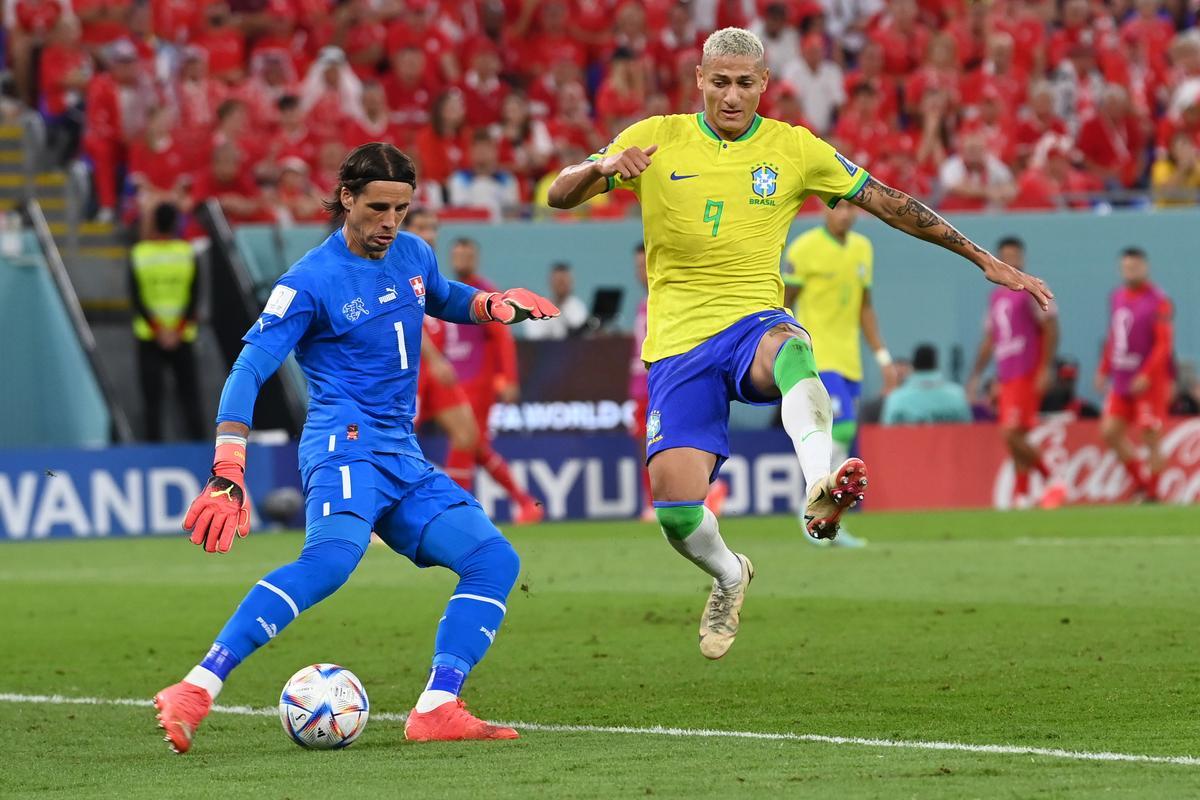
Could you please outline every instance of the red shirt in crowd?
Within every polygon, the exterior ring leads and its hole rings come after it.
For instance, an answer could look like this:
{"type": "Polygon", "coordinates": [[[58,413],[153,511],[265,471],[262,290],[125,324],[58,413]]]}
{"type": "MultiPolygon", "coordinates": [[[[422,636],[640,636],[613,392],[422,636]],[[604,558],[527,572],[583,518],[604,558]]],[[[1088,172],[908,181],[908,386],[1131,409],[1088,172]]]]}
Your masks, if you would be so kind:
{"type": "Polygon", "coordinates": [[[281,127],[275,130],[271,137],[271,145],[270,158],[277,163],[286,158],[292,157],[300,159],[312,168],[316,167],[321,140],[307,127],[291,130],[286,130],[281,127]]]}
{"type": "Polygon", "coordinates": [[[1022,172],[1018,179],[1016,189],[1016,196],[1007,207],[1012,210],[1052,210],[1065,207],[1085,207],[1089,204],[1085,194],[1102,188],[1094,178],[1074,169],[1069,170],[1065,180],[1058,181],[1043,169],[1031,167],[1022,172]],[[1068,200],[1064,195],[1074,195],[1068,200]]]}
{"type": "Polygon", "coordinates": [[[359,78],[364,80],[377,76],[376,67],[385,54],[388,37],[388,30],[382,22],[372,20],[360,22],[350,27],[345,38],[344,49],[347,54],[351,68],[359,78]]]}
{"type": "Polygon", "coordinates": [[[482,127],[499,122],[502,103],[509,93],[509,84],[496,77],[482,80],[475,72],[471,71],[466,74],[458,87],[462,93],[466,111],[466,124],[473,127],[482,127]]]}
{"type": "Polygon", "coordinates": [[[1113,123],[1101,114],[1092,114],[1082,125],[1078,133],[1076,145],[1089,163],[1104,169],[1115,171],[1117,178],[1123,186],[1130,186],[1137,177],[1138,153],[1142,145],[1142,138],[1135,117],[1131,114],[1118,123],[1113,123]]]}
{"type": "Polygon", "coordinates": [[[924,62],[931,36],[929,31],[925,26],[918,24],[910,31],[899,31],[886,20],[868,35],[872,39],[880,44],[885,54],[885,68],[888,73],[895,76],[903,76],[912,73],[924,62]]]}
{"type": "Polygon", "coordinates": [[[152,27],[155,35],[167,42],[177,43],[190,39],[199,29],[201,4],[191,0],[154,0],[151,5],[152,15],[152,27]]]}
{"type": "Polygon", "coordinates": [[[455,135],[444,137],[438,135],[431,125],[427,125],[417,134],[416,145],[424,177],[444,184],[453,171],[461,167],[464,161],[470,139],[470,132],[465,126],[455,135]]]}
{"type": "Polygon", "coordinates": [[[1131,46],[1143,46],[1151,56],[1157,67],[1165,67],[1168,49],[1175,34],[1174,26],[1167,20],[1161,17],[1144,18],[1139,16],[1126,21],[1120,28],[1120,35],[1123,42],[1131,46]]]}
{"type": "Polygon", "coordinates": [[[56,0],[17,0],[14,8],[16,21],[22,30],[34,35],[43,36],[55,27],[62,14],[62,8],[56,0]]]}
{"type": "Polygon", "coordinates": [[[127,17],[133,6],[133,0],[73,0],[73,7],[82,24],[82,43],[90,47],[99,47],[128,35],[128,30],[121,20],[127,17]],[[98,14],[103,16],[94,18],[98,14]]]}
{"type": "MultiPolygon", "coordinates": [[[[242,198],[253,199],[260,197],[260,191],[250,171],[242,168],[232,179],[222,180],[216,177],[209,168],[199,174],[193,186],[192,195],[197,202],[210,198],[215,198],[220,202],[223,196],[230,195],[242,198]]],[[[262,211],[249,214],[238,214],[226,206],[226,215],[231,223],[272,221],[271,215],[262,211]]]]}
{"type": "Polygon", "coordinates": [[[67,82],[71,75],[81,71],[84,76],[90,76],[92,67],[91,60],[87,53],[73,46],[66,46],[55,44],[47,44],[41,49],[39,76],[39,89],[46,113],[51,116],[61,115],[69,105],[75,104],[82,97],[83,89],[73,89],[67,82]]]}
{"type": "Polygon", "coordinates": [[[130,175],[136,181],[164,191],[175,189],[191,173],[193,166],[188,155],[174,138],[168,138],[152,145],[143,136],[130,145],[128,162],[130,175]]]}
{"type": "Polygon", "coordinates": [[[245,64],[245,39],[237,29],[229,26],[207,29],[196,37],[194,42],[208,53],[208,66],[211,75],[221,77],[244,70],[245,64]]]}
{"type": "Polygon", "coordinates": [[[109,73],[101,73],[92,77],[86,89],[86,109],[85,128],[86,134],[100,139],[122,141],[124,137],[120,102],[119,97],[120,87],[109,73]]]}

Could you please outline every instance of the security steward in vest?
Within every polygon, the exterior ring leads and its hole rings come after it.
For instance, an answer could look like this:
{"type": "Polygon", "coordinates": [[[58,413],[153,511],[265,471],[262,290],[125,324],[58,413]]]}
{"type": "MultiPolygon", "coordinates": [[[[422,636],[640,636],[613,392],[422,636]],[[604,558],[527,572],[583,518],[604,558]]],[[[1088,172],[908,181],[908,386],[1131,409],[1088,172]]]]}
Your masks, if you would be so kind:
{"type": "Polygon", "coordinates": [[[205,435],[200,404],[196,359],[194,349],[197,332],[198,271],[193,246],[176,235],[179,211],[173,204],[163,203],[154,207],[151,237],[134,245],[131,251],[131,300],[134,313],[133,330],[138,342],[138,359],[147,441],[163,441],[164,373],[169,369],[173,374],[186,434],[190,440],[201,440],[205,435]]]}

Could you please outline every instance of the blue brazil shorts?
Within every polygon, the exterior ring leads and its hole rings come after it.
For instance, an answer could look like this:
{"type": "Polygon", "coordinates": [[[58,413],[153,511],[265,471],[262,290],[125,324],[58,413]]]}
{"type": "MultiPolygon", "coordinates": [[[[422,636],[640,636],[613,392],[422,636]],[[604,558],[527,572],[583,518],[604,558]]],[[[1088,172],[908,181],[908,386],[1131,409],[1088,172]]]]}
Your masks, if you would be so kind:
{"type": "Polygon", "coordinates": [[[802,329],[791,315],[781,310],[773,309],[748,315],[690,350],[655,362],[650,366],[648,378],[647,435],[647,461],[660,451],[681,447],[689,447],[715,454],[718,458],[712,475],[714,479],[729,454],[728,433],[729,403],[735,400],[752,405],[774,405],[780,400],[760,396],[749,383],[748,373],[761,338],[770,330],[781,323],[802,329]]]}

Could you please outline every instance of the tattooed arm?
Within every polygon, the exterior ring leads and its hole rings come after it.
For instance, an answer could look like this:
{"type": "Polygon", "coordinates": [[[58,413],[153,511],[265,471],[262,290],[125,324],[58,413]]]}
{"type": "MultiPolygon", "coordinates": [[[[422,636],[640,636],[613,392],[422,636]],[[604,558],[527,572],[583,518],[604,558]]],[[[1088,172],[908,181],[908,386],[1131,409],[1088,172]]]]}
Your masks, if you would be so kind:
{"type": "Polygon", "coordinates": [[[892,188],[871,177],[849,201],[871,213],[892,227],[917,238],[934,243],[963,257],[975,264],[989,281],[1017,290],[1028,291],[1045,310],[1049,307],[1049,302],[1054,296],[1042,280],[1022,272],[1001,261],[966,237],[945,219],[918,200],[901,191],[892,188]]]}

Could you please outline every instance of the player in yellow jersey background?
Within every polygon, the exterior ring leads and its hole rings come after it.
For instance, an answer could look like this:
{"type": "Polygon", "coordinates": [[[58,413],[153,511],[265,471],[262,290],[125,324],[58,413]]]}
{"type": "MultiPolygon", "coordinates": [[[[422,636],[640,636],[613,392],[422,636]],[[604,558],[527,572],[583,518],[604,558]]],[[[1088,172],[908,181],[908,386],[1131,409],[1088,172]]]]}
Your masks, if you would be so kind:
{"type": "MultiPolygon", "coordinates": [[[[812,337],[817,371],[831,399],[833,464],[839,464],[849,457],[857,432],[856,408],[863,376],[859,339],[860,330],[882,371],[885,392],[896,384],[896,371],[884,342],[871,298],[874,264],[873,248],[868,238],[852,230],[859,209],[851,203],[841,203],[826,211],[823,224],[801,234],[787,247],[782,268],[785,307],[792,309],[798,321],[812,337]]],[[[839,535],[830,541],[808,538],[810,542],[846,547],[862,547],[866,541],[849,534],[843,525],[839,535]]]]}
{"type": "Polygon", "coordinates": [[[1040,280],[1013,269],[970,241],[924,204],[875,180],[805,128],[761,117],[755,112],[770,78],[760,40],[750,31],[727,27],[707,37],[695,79],[705,101],[702,114],[652,117],[633,124],[585,162],[564,168],[549,189],[548,203],[555,208],[571,208],[600,193],[619,187],[634,190],[641,202],[648,270],[648,333],[641,357],[648,363],[647,455],[656,514],[670,544],[714,579],[700,625],[700,650],[709,659],[723,656],[735,640],[745,591],[755,571],[747,558],[730,550],[720,535],[717,519],[702,503],[727,456],[729,402],[782,404],[782,420],[799,458],[807,485],[806,532],[817,538],[835,537],[842,513],[861,498],[866,487],[866,466],[853,458],[831,471],[831,399],[819,379],[809,335],[784,308],[779,265],[788,228],[804,199],[815,194],[832,207],[845,198],[902,231],[940,245],[971,260],[991,281],[1029,292],[1044,305],[1051,295],[1040,280]]]}

